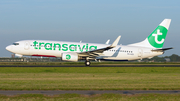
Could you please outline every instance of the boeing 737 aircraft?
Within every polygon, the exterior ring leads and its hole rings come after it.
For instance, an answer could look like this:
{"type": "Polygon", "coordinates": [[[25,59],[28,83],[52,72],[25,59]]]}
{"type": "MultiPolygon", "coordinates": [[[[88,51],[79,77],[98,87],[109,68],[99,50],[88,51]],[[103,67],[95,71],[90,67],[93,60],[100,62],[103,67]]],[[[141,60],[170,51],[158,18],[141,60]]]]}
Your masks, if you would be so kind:
{"type": "Polygon", "coordinates": [[[7,50],[13,53],[17,56],[22,57],[23,55],[28,56],[33,56],[52,57],[62,57],[63,62],[64,61],[72,61],[85,60],[85,64],[86,66],[90,66],[90,61],[93,60],[102,60],[119,61],[123,61],[136,60],[146,58],[151,58],[155,56],[162,55],[166,50],[173,49],[171,48],[162,48],[165,40],[166,36],[171,20],[172,19],[164,19],[160,24],[144,41],[124,46],[125,45],[117,45],[119,41],[121,36],[118,36],[116,40],[110,45],[109,46],[109,41],[104,44],[87,43],[75,42],[56,41],[38,40],[25,40],[16,42],[6,47],[7,50]]]}

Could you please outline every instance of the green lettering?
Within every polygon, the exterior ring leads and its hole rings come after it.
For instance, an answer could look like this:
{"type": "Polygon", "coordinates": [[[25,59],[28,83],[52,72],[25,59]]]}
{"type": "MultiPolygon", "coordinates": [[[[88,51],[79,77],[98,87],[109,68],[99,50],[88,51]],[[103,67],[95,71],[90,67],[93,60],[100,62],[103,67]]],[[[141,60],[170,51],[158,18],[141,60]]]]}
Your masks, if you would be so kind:
{"type": "Polygon", "coordinates": [[[45,47],[46,50],[52,50],[52,43],[46,43],[44,47],[45,47]],[[46,46],[49,45],[49,47],[46,46]]]}
{"type": "Polygon", "coordinates": [[[34,44],[34,48],[37,49],[39,48],[36,47],[36,43],[37,45],[38,43],[39,42],[35,41],[32,43],[34,44]]]}
{"type": "Polygon", "coordinates": [[[97,48],[97,46],[90,46],[89,50],[90,48],[90,52],[92,47],[95,51],[97,48]]]}
{"type": "Polygon", "coordinates": [[[60,47],[59,48],[59,52],[61,49],[61,45],[58,43],[54,43],[54,50],[56,50],[56,46],[60,47]]]}
{"type": "Polygon", "coordinates": [[[65,51],[69,51],[67,50],[72,51],[77,51],[78,46],[79,47],[79,51],[81,52],[86,51],[96,50],[97,48],[97,46],[90,46],[89,48],[89,44],[84,45],[80,46],[82,45],[69,44],[71,45],[66,44],[62,44],[62,46],[61,48],[61,44],[57,43],[48,43],[40,42],[39,41],[39,45],[38,43],[37,41],[34,41],[33,44],[34,44],[34,48],[37,49],[41,49],[41,48],[44,43],[44,48],[47,50],[56,50],[56,48],[59,48],[59,52],[60,50],[65,51]],[[39,47],[35,46],[38,45],[40,46],[39,47]],[[52,48],[53,47],[55,48],[52,48]]]}
{"type": "Polygon", "coordinates": [[[72,51],[77,51],[77,45],[72,44],[70,45],[69,46],[69,50],[72,51]],[[74,49],[72,49],[73,46],[74,49]]]}
{"type": "Polygon", "coordinates": [[[39,49],[41,49],[41,45],[44,44],[43,42],[41,43],[39,43],[39,49]]]}
{"type": "Polygon", "coordinates": [[[83,45],[82,49],[80,45],[78,45],[80,51],[83,52],[83,50],[85,47],[85,45],[83,45]]]}
{"type": "Polygon", "coordinates": [[[64,44],[62,45],[63,49],[61,50],[66,51],[68,50],[68,46],[67,48],[68,44],[64,44]]]}
{"type": "Polygon", "coordinates": [[[86,51],[88,51],[88,44],[86,44],[86,51]]]}

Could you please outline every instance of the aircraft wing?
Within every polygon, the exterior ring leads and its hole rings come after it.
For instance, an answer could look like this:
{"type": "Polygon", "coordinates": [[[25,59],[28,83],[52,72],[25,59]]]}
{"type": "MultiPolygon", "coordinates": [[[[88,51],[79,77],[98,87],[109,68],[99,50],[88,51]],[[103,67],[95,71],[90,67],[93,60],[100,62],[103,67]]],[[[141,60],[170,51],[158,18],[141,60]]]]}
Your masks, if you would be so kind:
{"type": "Polygon", "coordinates": [[[94,57],[98,56],[105,51],[113,48],[116,47],[121,37],[122,36],[118,36],[116,40],[109,46],[104,48],[93,50],[84,52],[78,53],[79,56],[90,57],[94,57]]]}

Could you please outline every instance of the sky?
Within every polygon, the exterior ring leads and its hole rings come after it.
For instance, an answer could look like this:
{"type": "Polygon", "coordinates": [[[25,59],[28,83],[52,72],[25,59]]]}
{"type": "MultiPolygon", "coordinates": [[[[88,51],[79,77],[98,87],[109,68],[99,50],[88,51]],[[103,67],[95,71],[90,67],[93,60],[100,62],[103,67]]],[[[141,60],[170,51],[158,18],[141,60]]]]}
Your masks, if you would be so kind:
{"type": "Polygon", "coordinates": [[[0,57],[10,57],[12,53],[8,52],[5,47],[17,41],[31,39],[51,40],[58,41],[71,41],[78,42],[82,39],[82,42],[97,43],[105,43],[109,38],[111,43],[121,34],[121,38],[119,44],[125,45],[142,41],[151,34],[152,31],[166,18],[172,19],[170,27],[163,47],[166,48],[170,47],[174,47],[174,49],[166,51],[163,56],[169,56],[173,54],[180,55],[179,39],[180,37],[180,1],[178,0],[127,0],[0,0],[0,57]]]}

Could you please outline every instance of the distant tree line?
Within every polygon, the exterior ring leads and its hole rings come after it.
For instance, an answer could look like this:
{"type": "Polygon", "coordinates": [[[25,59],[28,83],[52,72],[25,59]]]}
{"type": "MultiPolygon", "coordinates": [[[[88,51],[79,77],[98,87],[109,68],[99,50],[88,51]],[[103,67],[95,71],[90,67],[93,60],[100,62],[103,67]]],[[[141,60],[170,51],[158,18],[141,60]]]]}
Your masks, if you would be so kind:
{"type": "Polygon", "coordinates": [[[158,62],[180,62],[180,56],[179,56],[175,54],[170,55],[172,56],[168,56],[160,57],[156,56],[150,59],[144,59],[141,61],[145,61],[158,62]]]}

